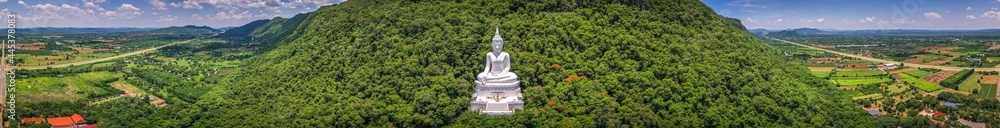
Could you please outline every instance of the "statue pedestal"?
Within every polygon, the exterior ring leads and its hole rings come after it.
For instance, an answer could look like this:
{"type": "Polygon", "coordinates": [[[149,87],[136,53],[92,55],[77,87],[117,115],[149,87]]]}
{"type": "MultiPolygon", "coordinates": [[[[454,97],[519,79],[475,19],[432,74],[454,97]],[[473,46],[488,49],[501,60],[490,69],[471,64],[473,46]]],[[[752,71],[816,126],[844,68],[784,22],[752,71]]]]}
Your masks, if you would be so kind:
{"type": "Polygon", "coordinates": [[[471,97],[470,110],[477,111],[482,114],[495,115],[511,115],[517,110],[521,110],[524,106],[523,97],[519,85],[520,81],[515,73],[509,71],[510,67],[510,58],[508,53],[502,51],[502,39],[499,34],[499,29],[493,39],[493,52],[487,53],[486,58],[486,64],[483,72],[477,75],[475,92],[471,97]]]}

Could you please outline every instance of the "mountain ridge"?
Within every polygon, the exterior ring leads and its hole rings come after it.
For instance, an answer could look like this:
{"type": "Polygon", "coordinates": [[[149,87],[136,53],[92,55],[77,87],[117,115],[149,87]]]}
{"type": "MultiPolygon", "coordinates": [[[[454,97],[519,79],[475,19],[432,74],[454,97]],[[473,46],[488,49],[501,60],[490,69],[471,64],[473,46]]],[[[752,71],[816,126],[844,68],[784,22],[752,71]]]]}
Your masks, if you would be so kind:
{"type": "Polygon", "coordinates": [[[594,127],[684,127],[865,126],[870,125],[867,115],[829,84],[807,73],[805,67],[780,57],[776,49],[758,41],[741,27],[738,19],[726,20],[699,1],[690,0],[670,1],[580,1],[576,3],[462,0],[458,1],[347,1],[338,5],[323,7],[314,12],[274,49],[249,60],[223,82],[201,98],[192,109],[194,127],[226,126],[235,127],[436,127],[443,126],[466,127],[485,126],[508,127],[546,127],[569,126],[594,127]],[[490,117],[467,110],[474,74],[482,70],[482,54],[489,51],[489,40],[495,27],[499,27],[505,40],[505,51],[511,54],[513,71],[521,77],[526,107],[512,116],[490,117]]]}

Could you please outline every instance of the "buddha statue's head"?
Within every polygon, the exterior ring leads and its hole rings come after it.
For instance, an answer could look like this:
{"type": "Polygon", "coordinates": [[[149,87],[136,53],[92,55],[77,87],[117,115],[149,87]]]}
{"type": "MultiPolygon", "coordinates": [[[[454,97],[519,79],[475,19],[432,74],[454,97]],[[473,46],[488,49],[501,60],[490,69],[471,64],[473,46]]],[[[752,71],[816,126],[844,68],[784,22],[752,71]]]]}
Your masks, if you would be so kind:
{"type": "Polygon", "coordinates": [[[502,52],[503,44],[503,40],[500,35],[498,27],[497,26],[495,34],[492,40],[492,44],[493,52],[498,53],[502,52]]]}

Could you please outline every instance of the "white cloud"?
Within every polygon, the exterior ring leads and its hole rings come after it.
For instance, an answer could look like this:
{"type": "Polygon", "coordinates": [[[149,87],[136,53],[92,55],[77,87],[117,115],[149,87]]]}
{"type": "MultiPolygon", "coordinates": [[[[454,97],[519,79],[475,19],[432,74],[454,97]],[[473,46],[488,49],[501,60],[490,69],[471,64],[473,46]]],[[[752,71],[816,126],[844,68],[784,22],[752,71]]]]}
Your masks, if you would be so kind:
{"type": "Polygon", "coordinates": [[[888,21],[884,20],[880,20],[879,23],[884,24],[891,24],[889,23],[898,25],[907,24],[911,24],[916,23],[916,20],[897,19],[897,20],[888,21]]]}
{"type": "Polygon", "coordinates": [[[820,18],[816,20],[818,23],[824,23],[825,21],[825,19],[824,18],[820,18]]]}
{"type": "Polygon", "coordinates": [[[197,14],[192,14],[191,18],[189,19],[194,20],[204,20],[205,18],[197,14]]]}
{"type": "Polygon", "coordinates": [[[26,7],[33,10],[38,13],[32,14],[21,14],[21,19],[25,19],[27,21],[53,20],[64,20],[68,16],[75,16],[74,19],[93,19],[95,12],[89,9],[82,9],[78,7],[66,4],[59,5],[47,4],[35,4],[37,5],[28,6],[26,7]]]}
{"type": "Polygon", "coordinates": [[[747,17],[746,16],[747,22],[753,23],[757,23],[759,21],[755,20],[751,19],[753,18],[747,17]]]}
{"type": "Polygon", "coordinates": [[[160,10],[169,10],[167,9],[167,5],[166,3],[159,0],[150,0],[150,4],[153,5],[154,8],[160,10]]]}
{"type": "Polygon", "coordinates": [[[157,22],[173,22],[177,21],[178,17],[176,16],[169,15],[165,16],[159,16],[159,19],[155,21],[157,22]]]}
{"type": "Polygon", "coordinates": [[[0,3],[9,1],[7,0],[0,0],[0,3]]]}
{"type": "Polygon", "coordinates": [[[113,19],[116,18],[133,18],[137,16],[142,14],[141,9],[140,9],[136,7],[131,4],[123,4],[119,7],[118,7],[116,11],[106,11],[101,13],[101,17],[102,16],[108,17],[113,19]]]}
{"type": "Polygon", "coordinates": [[[1000,21],[1000,12],[994,11],[986,11],[988,12],[984,12],[984,14],[983,14],[978,18],[990,19],[997,20],[995,21],[1000,21]]]}
{"type": "Polygon", "coordinates": [[[939,14],[935,12],[926,12],[928,13],[924,13],[924,15],[926,19],[935,20],[943,20],[942,16],[939,14]]]}
{"type": "Polygon", "coordinates": [[[170,3],[171,6],[176,7],[182,7],[188,9],[203,9],[202,4],[214,7],[215,8],[229,10],[234,10],[252,8],[265,8],[271,10],[282,8],[296,8],[300,7],[312,9],[306,5],[312,5],[319,6],[342,2],[344,0],[292,0],[287,2],[283,2],[280,0],[185,0],[183,1],[170,3]]]}
{"type": "Polygon", "coordinates": [[[181,7],[187,9],[203,9],[203,5],[202,7],[198,2],[188,1],[184,1],[180,3],[170,3],[171,6],[176,7],[181,7]]]}
{"type": "Polygon", "coordinates": [[[108,0],[81,0],[84,2],[90,2],[99,3],[103,3],[107,1],[108,0]]]}
{"type": "Polygon", "coordinates": [[[971,7],[967,7],[966,10],[972,10],[972,7],[970,6],[971,7]]]}
{"type": "Polygon", "coordinates": [[[121,6],[117,8],[120,11],[139,11],[142,10],[136,7],[131,4],[122,4],[121,6]]]}
{"type": "Polygon", "coordinates": [[[870,23],[875,22],[875,17],[873,16],[871,17],[866,17],[862,19],[859,20],[858,23],[870,23]]]}
{"type": "Polygon", "coordinates": [[[250,15],[249,11],[245,11],[241,13],[235,13],[235,10],[232,10],[227,13],[225,12],[219,12],[215,15],[214,16],[210,16],[210,19],[217,20],[243,20],[251,18],[251,13],[250,15]]]}
{"type": "Polygon", "coordinates": [[[774,22],[777,23],[781,23],[784,21],[782,19],[778,19],[774,22]]]}
{"type": "Polygon", "coordinates": [[[978,18],[973,15],[967,15],[966,18],[972,20],[974,20],[978,18]]]}
{"type": "Polygon", "coordinates": [[[151,14],[156,15],[160,14],[156,12],[153,12],[151,14]]]}

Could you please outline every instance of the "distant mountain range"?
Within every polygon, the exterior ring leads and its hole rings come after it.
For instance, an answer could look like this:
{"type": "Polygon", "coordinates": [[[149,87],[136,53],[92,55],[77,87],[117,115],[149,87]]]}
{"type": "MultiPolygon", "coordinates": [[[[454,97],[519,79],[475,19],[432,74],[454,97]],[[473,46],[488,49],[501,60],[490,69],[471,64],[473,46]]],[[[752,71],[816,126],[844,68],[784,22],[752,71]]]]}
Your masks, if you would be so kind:
{"type": "MultiPolygon", "coordinates": [[[[884,35],[907,34],[1000,34],[1000,29],[992,29],[970,30],[932,30],[910,29],[896,29],[874,30],[838,30],[830,29],[822,30],[814,28],[801,28],[793,29],[771,30],[760,28],[748,30],[755,34],[761,35],[767,33],[769,35],[776,34],[776,32],[788,31],[789,32],[794,32],[798,35],[884,35]]],[[[783,35],[788,35],[788,33],[780,33],[783,35]]]]}
{"type": "Polygon", "coordinates": [[[81,33],[103,33],[126,32],[135,32],[155,30],[160,28],[139,28],[133,27],[111,28],[75,28],[67,27],[63,28],[51,27],[38,27],[34,28],[29,28],[17,29],[17,33],[32,34],[58,34],[81,33]]]}

